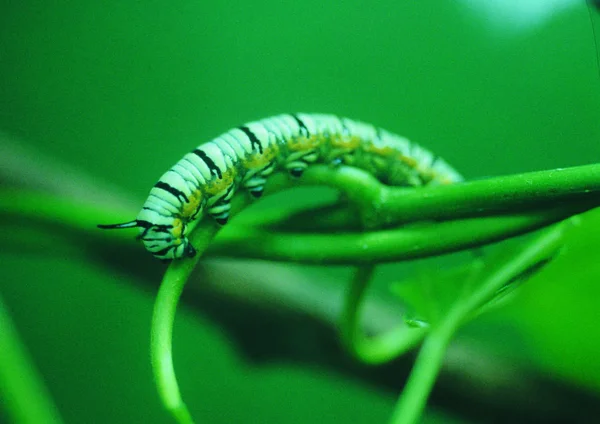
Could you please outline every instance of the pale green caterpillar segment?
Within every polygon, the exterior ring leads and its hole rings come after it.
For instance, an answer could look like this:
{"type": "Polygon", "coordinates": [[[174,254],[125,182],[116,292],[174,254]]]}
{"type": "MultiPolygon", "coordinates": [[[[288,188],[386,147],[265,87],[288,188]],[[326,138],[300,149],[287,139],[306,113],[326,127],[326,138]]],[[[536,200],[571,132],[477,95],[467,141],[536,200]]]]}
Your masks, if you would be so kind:
{"type": "Polygon", "coordinates": [[[186,237],[205,212],[224,225],[229,217],[231,198],[238,189],[246,189],[253,197],[261,197],[268,176],[278,169],[285,170],[295,177],[300,177],[306,168],[314,163],[344,164],[361,168],[386,184],[396,186],[419,186],[433,184],[446,184],[461,181],[462,177],[444,161],[424,148],[402,137],[366,123],[330,115],[298,113],[280,115],[249,123],[230,130],[211,141],[202,144],[186,155],[161,177],[151,190],[149,196],[135,220],[124,224],[100,225],[100,228],[111,229],[139,227],[139,236],[148,251],[159,259],[173,259],[195,255],[195,250],[186,237]]]}

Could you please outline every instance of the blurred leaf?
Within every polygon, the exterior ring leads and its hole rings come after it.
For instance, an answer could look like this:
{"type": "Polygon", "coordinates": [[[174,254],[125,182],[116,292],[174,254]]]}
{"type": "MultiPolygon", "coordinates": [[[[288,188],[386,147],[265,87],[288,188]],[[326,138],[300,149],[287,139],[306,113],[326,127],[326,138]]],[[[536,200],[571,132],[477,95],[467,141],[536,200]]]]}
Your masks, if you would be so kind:
{"type": "Polygon", "coordinates": [[[582,384],[600,393],[600,364],[594,359],[600,356],[600,341],[597,324],[600,320],[600,309],[597,304],[600,297],[600,263],[598,249],[598,240],[600,240],[600,209],[595,209],[579,216],[577,225],[568,232],[562,254],[542,272],[532,278],[505,309],[497,311],[492,319],[511,323],[519,328],[533,357],[531,359],[537,366],[553,375],[582,384]]]}
{"type": "Polygon", "coordinates": [[[451,270],[437,271],[418,269],[414,278],[399,282],[391,283],[390,288],[391,292],[397,296],[404,305],[406,312],[404,319],[410,325],[414,322],[415,326],[436,326],[444,317],[450,308],[458,301],[468,288],[470,280],[479,272],[475,263],[457,267],[451,270]]]}

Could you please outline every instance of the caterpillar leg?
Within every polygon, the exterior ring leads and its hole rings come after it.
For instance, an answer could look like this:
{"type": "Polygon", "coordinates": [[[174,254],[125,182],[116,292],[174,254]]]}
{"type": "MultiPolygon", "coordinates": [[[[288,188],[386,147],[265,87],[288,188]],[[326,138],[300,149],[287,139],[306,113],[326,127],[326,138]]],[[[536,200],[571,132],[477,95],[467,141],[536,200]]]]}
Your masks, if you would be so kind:
{"type": "Polygon", "coordinates": [[[256,176],[248,180],[244,185],[245,188],[247,188],[249,192],[254,198],[258,198],[262,196],[264,190],[264,186],[266,183],[266,178],[260,176],[256,176]]]}
{"type": "Polygon", "coordinates": [[[211,198],[208,202],[208,206],[207,213],[213,217],[219,224],[224,225],[226,224],[229,218],[231,207],[230,201],[233,196],[235,189],[233,185],[230,185],[227,189],[211,198]]]}
{"type": "Polygon", "coordinates": [[[341,166],[342,165],[352,165],[355,157],[354,152],[350,153],[345,153],[341,155],[335,157],[329,161],[329,165],[333,168],[337,168],[341,166]]]}
{"type": "Polygon", "coordinates": [[[268,176],[272,174],[275,168],[275,162],[270,162],[267,166],[255,172],[248,173],[243,184],[243,185],[249,192],[254,198],[258,198],[262,196],[267,179],[268,176]]]}
{"type": "Polygon", "coordinates": [[[225,225],[228,221],[230,213],[231,207],[231,203],[228,201],[223,201],[213,206],[207,210],[208,214],[212,216],[220,225],[225,225]]]}
{"type": "Polygon", "coordinates": [[[301,177],[308,165],[305,162],[301,161],[296,161],[289,163],[286,167],[292,177],[298,178],[301,177]]]}
{"type": "Polygon", "coordinates": [[[318,152],[313,149],[312,150],[306,151],[296,152],[288,157],[285,167],[289,172],[292,176],[297,178],[301,177],[303,173],[309,164],[316,162],[319,156],[318,152]]]}

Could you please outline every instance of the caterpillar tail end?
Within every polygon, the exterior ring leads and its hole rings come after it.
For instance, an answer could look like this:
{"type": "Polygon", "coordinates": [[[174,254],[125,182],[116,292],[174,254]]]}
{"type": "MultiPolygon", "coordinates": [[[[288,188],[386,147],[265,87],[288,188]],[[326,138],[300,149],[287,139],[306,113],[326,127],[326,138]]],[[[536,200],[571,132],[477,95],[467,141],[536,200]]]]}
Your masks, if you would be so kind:
{"type": "Polygon", "coordinates": [[[98,224],[97,227],[101,229],[116,229],[133,228],[139,226],[138,220],[134,220],[129,222],[117,224],[107,224],[109,225],[102,224],[98,224]]]}

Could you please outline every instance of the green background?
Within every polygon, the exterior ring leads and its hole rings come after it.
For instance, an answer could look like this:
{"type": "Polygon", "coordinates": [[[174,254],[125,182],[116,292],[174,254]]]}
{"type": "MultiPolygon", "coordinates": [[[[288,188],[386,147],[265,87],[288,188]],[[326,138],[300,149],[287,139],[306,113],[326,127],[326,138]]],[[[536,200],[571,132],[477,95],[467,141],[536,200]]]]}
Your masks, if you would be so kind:
{"type": "MultiPolygon", "coordinates": [[[[156,1],[52,2],[3,1],[0,11],[0,129],[7,135],[5,148],[15,153],[3,157],[5,170],[17,165],[25,180],[48,162],[75,171],[69,184],[77,185],[82,175],[99,186],[114,188],[140,206],[153,182],[187,150],[242,122],[290,111],[335,113],[376,124],[425,145],[472,178],[594,163],[600,155],[600,73],[590,17],[584,0],[534,28],[512,34],[509,23],[492,31],[488,21],[457,1],[236,2],[156,1]]],[[[36,229],[4,219],[1,239],[24,239],[23,243],[1,243],[2,295],[66,422],[168,422],[152,385],[148,351],[150,314],[155,289],[80,253],[70,240],[46,232],[27,238],[36,229]],[[37,237],[44,248],[30,248],[37,237]]],[[[248,422],[385,422],[394,404],[395,394],[319,367],[276,362],[260,368],[246,362],[227,336],[206,317],[183,307],[177,321],[175,358],[184,396],[198,421],[215,423],[248,422]]],[[[598,219],[579,234],[587,239],[573,248],[581,254],[564,263],[555,281],[528,285],[511,305],[471,325],[460,339],[487,346],[491,353],[511,359],[594,393],[600,392],[600,339],[592,323],[597,322],[598,267],[591,236],[598,219]]],[[[4,183],[21,180],[3,174],[4,183]]]]}

